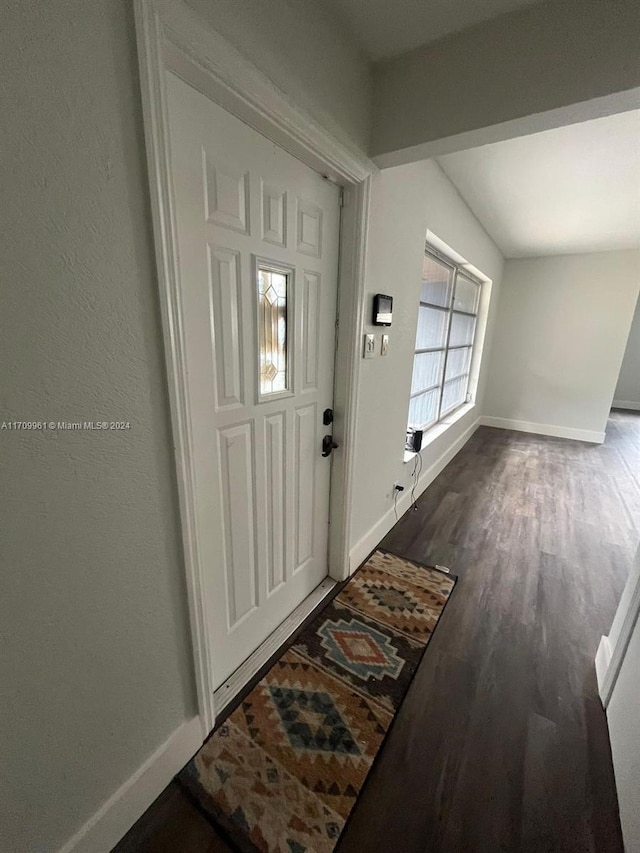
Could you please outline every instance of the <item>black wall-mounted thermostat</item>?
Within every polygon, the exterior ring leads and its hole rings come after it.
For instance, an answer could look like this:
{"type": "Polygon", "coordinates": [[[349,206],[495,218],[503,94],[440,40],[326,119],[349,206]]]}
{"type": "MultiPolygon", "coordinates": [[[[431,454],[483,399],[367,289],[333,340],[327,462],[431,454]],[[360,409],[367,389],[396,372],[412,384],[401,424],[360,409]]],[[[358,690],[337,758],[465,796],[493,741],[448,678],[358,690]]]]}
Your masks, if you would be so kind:
{"type": "Polygon", "coordinates": [[[390,326],[392,322],[392,311],[393,299],[390,295],[376,294],[373,301],[373,325],[384,326],[390,326]]]}

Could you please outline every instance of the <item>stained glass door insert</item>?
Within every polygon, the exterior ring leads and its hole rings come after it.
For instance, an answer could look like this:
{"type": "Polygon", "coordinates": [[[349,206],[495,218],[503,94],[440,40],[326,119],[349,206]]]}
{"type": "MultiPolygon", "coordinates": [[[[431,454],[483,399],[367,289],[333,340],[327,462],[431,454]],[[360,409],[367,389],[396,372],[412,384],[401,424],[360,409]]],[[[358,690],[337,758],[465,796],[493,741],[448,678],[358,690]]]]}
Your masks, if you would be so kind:
{"type": "Polygon", "coordinates": [[[287,305],[289,273],[258,266],[258,315],[260,397],[283,392],[289,390],[288,375],[288,364],[287,305]]]}

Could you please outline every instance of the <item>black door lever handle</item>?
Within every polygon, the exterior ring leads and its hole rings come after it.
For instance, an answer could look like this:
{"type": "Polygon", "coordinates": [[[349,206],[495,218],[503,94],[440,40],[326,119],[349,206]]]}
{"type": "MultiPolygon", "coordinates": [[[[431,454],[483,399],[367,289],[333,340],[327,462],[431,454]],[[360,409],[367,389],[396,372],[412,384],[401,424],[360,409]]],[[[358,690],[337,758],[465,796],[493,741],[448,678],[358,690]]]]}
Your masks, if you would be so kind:
{"type": "Polygon", "coordinates": [[[332,451],[340,446],[334,441],[331,435],[328,434],[323,437],[322,444],[322,456],[327,457],[331,455],[332,451]]]}

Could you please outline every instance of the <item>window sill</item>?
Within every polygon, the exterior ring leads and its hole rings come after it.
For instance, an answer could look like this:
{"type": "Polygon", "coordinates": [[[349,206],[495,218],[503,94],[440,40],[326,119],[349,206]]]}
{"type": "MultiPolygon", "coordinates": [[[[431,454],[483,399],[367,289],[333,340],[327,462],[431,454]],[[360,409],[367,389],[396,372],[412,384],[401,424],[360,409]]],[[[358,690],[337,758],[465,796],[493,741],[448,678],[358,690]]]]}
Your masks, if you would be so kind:
{"type": "MultiPolygon", "coordinates": [[[[449,416],[443,420],[428,429],[423,435],[423,439],[421,452],[425,449],[438,438],[446,432],[448,428],[452,426],[475,408],[475,402],[471,402],[462,406],[449,416]]],[[[413,460],[418,454],[414,452],[404,451],[404,462],[405,464],[413,460]]]]}

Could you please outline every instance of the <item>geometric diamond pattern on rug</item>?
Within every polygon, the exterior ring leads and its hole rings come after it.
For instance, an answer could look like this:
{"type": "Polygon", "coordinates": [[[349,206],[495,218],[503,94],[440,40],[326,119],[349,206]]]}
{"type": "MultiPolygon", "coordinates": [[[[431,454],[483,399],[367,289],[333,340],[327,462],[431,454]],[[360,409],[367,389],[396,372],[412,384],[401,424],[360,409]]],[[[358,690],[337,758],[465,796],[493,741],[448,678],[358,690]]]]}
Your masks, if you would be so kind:
{"type": "Polygon", "coordinates": [[[344,589],[344,602],[355,609],[366,612],[377,621],[420,642],[427,642],[433,630],[454,583],[451,577],[405,561],[399,566],[397,557],[377,551],[344,589]]]}
{"type": "Polygon", "coordinates": [[[290,853],[295,850],[331,853],[344,823],[344,819],[299,781],[296,775],[287,772],[232,723],[226,723],[197,755],[181,774],[180,779],[204,810],[234,838],[239,832],[239,839],[246,840],[243,848],[280,853],[290,853]]]}
{"type": "Polygon", "coordinates": [[[374,608],[368,604],[366,617],[363,612],[345,604],[341,593],[323,609],[321,613],[300,636],[294,647],[297,654],[320,666],[334,677],[358,690],[365,690],[367,694],[392,712],[396,710],[412,678],[424,649],[424,643],[407,637],[380,621],[369,618],[374,608]],[[345,637],[340,629],[349,626],[354,628],[355,637],[345,637]],[[357,636],[361,630],[371,640],[376,639],[376,648],[370,643],[364,645],[364,638],[357,636]],[[396,659],[402,661],[402,668],[396,664],[396,659]],[[338,632],[332,630],[339,625],[338,632]]]}
{"type": "Polygon", "coordinates": [[[363,680],[371,678],[380,679],[386,675],[396,679],[405,662],[400,658],[391,644],[389,637],[365,623],[353,618],[348,622],[342,619],[337,622],[326,621],[318,631],[328,658],[363,680]]]}
{"type": "Polygon", "coordinates": [[[323,668],[299,655],[294,646],[283,654],[228,719],[269,754],[280,767],[297,777],[333,811],[346,816],[350,811],[360,788],[369,770],[393,716],[392,712],[365,693],[354,691],[349,685],[338,682],[323,668]],[[302,697],[325,693],[330,696],[332,706],[305,702],[302,697]],[[308,725],[308,732],[295,723],[308,725]],[[335,727],[330,733],[327,719],[335,727]]]}
{"type": "Polygon", "coordinates": [[[211,818],[225,829],[238,849],[252,853],[332,853],[454,585],[455,578],[384,552],[376,552],[283,652],[176,778],[211,818]]]}
{"type": "Polygon", "coordinates": [[[370,587],[370,593],[377,602],[388,609],[392,612],[398,610],[412,612],[416,610],[418,603],[410,596],[408,592],[396,589],[382,588],[370,587]]]}
{"type": "Polygon", "coordinates": [[[328,693],[292,689],[272,686],[270,692],[273,702],[281,718],[283,727],[287,734],[291,745],[297,750],[315,750],[329,752],[354,754],[359,755],[360,751],[352,735],[328,693]]]}

